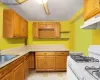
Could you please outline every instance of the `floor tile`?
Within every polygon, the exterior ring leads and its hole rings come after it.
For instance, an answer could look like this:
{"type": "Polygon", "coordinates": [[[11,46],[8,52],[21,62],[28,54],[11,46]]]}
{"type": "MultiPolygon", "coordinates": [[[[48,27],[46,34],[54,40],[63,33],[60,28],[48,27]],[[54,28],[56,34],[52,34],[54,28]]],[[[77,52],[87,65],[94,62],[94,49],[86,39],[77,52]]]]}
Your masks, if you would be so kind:
{"type": "Polygon", "coordinates": [[[28,77],[27,80],[67,80],[67,72],[38,72],[32,71],[28,77]]]}

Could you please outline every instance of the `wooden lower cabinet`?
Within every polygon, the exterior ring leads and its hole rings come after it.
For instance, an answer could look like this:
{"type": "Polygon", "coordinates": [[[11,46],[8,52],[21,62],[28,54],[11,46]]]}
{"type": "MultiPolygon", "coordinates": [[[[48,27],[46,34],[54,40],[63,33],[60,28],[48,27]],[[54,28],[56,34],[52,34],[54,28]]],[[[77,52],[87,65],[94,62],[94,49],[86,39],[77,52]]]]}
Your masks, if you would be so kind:
{"type": "Polygon", "coordinates": [[[45,71],[46,70],[45,66],[46,68],[45,64],[46,64],[45,60],[45,56],[36,56],[36,71],[45,71]]]}
{"type": "Polygon", "coordinates": [[[46,70],[49,71],[54,71],[55,69],[55,56],[46,56],[46,70]]]}
{"type": "Polygon", "coordinates": [[[29,74],[29,58],[28,58],[24,60],[24,67],[25,79],[26,79],[29,74]]]}
{"type": "Polygon", "coordinates": [[[67,65],[66,67],[66,65],[67,61],[66,63],[67,59],[67,56],[56,56],[55,62],[56,64],[56,71],[62,70],[66,70],[67,65]]]}
{"type": "Polygon", "coordinates": [[[32,54],[27,54],[23,56],[14,61],[6,66],[2,68],[0,68],[0,80],[25,80],[29,73],[29,61],[30,57],[28,57],[32,54]]]}
{"type": "Polygon", "coordinates": [[[4,77],[1,79],[0,80],[13,80],[12,77],[12,72],[9,73],[4,77]]]}
{"type": "Polygon", "coordinates": [[[68,66],[66,66],[67,62],[67,57],[69,53],[70,52],[36,52],[36,71],[66,71],[66,67],[68,66]],[[50,53],[51,53],[51,54],[50,55],[50,53]]]}
{"type": "Polygon", "coordinates": [[[29,68],[30,68],[34,69],[35,67],[35,57],[34,52],[30,52],[29,55],[29,68]]]}
{"type": "Polygon", "coordinates": [[[13,71],[13,80],[24,80],[24,63],[22,63],[16,67],[13,71]]]}

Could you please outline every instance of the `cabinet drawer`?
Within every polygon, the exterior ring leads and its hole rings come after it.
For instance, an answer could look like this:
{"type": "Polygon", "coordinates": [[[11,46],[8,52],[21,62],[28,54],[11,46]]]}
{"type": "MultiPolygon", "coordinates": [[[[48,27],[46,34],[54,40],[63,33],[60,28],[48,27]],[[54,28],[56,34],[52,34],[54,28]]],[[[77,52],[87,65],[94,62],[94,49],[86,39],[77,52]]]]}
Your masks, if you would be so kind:
{"type": "Polygon", "coordinates": [[[56,52],[56,55],[65,55],[65,56],[69,55],[69,52],[56,52]]]}
{"type": "Polygon", "coordinates": [[[55,52],[36,52],[37,57],[38,56],[49,55],[55,55],[55,52]]]}

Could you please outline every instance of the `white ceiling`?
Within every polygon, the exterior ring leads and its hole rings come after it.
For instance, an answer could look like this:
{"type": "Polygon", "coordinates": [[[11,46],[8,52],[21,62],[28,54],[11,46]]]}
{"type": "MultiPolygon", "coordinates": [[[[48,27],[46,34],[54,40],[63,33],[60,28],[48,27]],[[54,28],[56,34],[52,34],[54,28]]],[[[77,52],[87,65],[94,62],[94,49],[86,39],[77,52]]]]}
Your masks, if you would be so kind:
{"type": "Polygon", "coordinates": [[[24,18],[27,20],[32,21],[52,21],[50,20],[57,21],[65,21],[70,19],[83,5],[83,0],[48,0],[48,6],[50,11],[50,15],[46,15],[44,10],[43,6],[37,3],[36,0],[28,0],[28,1],[20,5],[9,5],[9,7],[13,9],[24,18]]]}

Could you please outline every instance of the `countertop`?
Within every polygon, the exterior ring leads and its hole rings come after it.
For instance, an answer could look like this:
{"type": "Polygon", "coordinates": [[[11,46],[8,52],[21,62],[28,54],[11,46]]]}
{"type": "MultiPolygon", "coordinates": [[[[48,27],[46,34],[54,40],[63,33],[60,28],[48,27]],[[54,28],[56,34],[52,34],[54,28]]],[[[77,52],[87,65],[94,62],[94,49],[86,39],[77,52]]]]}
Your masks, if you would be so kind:
{"type": "Polygon", "coordinates": [[[1,53],[3,55],[7,55],[5,54],[10,55],[20,55],[2,64],[0,64],[0,68],[4,67],[5,66],[13,61],[26,54],[30,52],[34,52],[47,51],[70,51],[66,49],[64,45],[27,45],[29,46],[24,46],[16,48],[6,49],[8,50],[2,50],[1,53]]]}

